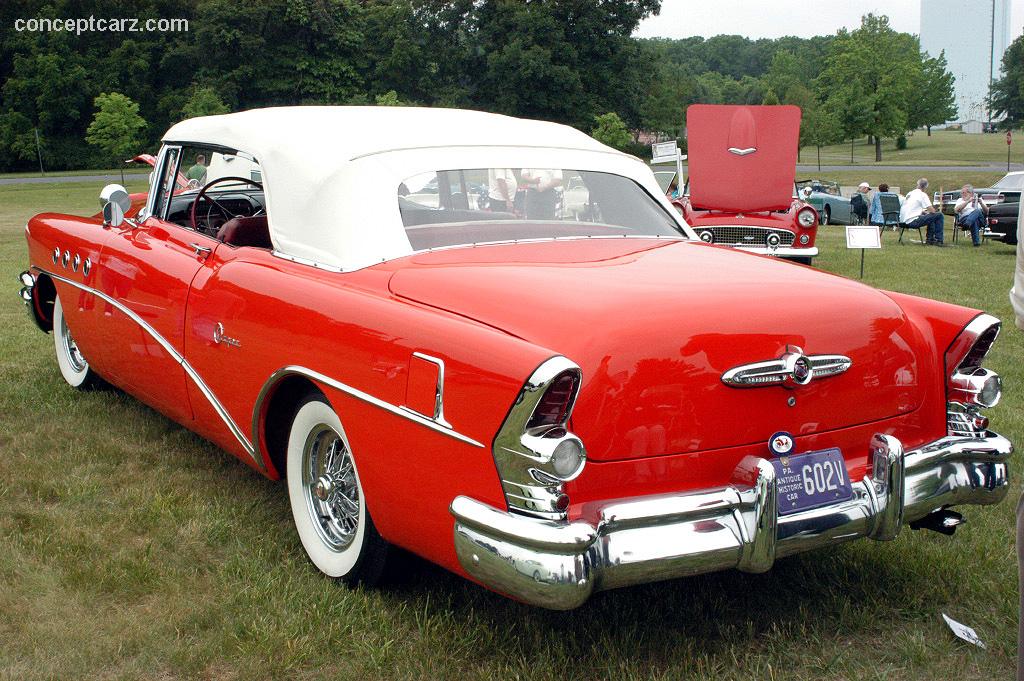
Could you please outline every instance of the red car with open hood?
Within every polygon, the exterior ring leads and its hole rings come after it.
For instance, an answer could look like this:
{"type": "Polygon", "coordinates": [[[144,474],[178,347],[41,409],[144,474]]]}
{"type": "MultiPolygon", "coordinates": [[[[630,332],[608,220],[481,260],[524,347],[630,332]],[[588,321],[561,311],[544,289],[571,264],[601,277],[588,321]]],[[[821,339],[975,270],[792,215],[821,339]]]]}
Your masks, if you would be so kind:
{"type": "MultiPolygon", "coordinates": [[[[26,225],[29,267],[21,276],[21,296],[37,327],[53,336],[58,370],[72,388],[110,383],[214,442],[259,474],[284,479],[300,544],[317,570],[348,582],[375,583],[394,544],[501,593],[549,609],[577,608],[595,591],[719,570],[767,571],[784,556],[862,537],[890,541],[908,526],[952,532],[959,518],[950,506],[997,503],[1007,494],[1010,442],[989,429],[984,410],[1000,400],[1000,378],[982,365],[1001,324],[984,312],[873,288],[806,267],[703,243],[672,207],[645,164],[565,126],[468,111],[387,107],[293,107],[188,119],[167,131],[144,206],[113,185],[103,189],[101,217],[39,213],[26,225]],[[577,215],[559,215],[557,191],[572,184],[583,209],[577,215]],[[526,192],[521,202],[481,201],[477,186],[526,192]]],[[[769,150],[760,127],[755,138],[731,141],[738,150],[769,150]]]]}
{"type": "Polygon", "coordinates": [[[818,254],[815,241],[819,217],[813,206],[795,197],[795,174],[801,112],[796,106],[691,105],[687,110],[688,158],[688,193],[675,201],[684,218],[703,241],[731,246],[752,252],[782,257],[807,264],[818,254]]]}

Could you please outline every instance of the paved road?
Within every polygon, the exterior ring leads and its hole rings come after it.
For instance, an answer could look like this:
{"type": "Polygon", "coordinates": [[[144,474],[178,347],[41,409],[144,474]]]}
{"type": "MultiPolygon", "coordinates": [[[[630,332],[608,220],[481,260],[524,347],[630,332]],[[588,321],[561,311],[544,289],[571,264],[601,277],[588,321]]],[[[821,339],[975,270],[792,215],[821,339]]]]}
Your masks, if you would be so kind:
{"type": "MultiPolygon", "coordinates": [[[[825,173],[846,171],[883,172],[897,171],[946,172],[989,172],[996,173],[1005,172],[1005,164],[996,163],[970,166],[928,165],[919,166],[870,164],[848,165],[822,165],[820,172],[825,173]]],[[[119,173],[112,174],[80,175],[55,175],[40,177],[0,178],[0,185],[31,184],[43,184],[77,182],[112,183],[122,181],[119,173]]],[[[798,174],[819,173],[817,164],[798,164],[797,168],[798,174]]],[[[145,173],[125,173],[126,180],[147,178],[145,173]]],[[[1024,164],[1011,164],[1011,170],[1024,170],[1024,164]]]]}
{"type": "MultiPolygon", "coordinates": [[[[82,175],[50,175],[42,177],[32,177],[0,178],[0,185],[27,184],[44,184],[74,182],[121,183],[121,176],[119,172],[110,174],[82,175]]],[[[145,181],[147,173],[125,173],[125,181],[141,179],[145,181]]]]}

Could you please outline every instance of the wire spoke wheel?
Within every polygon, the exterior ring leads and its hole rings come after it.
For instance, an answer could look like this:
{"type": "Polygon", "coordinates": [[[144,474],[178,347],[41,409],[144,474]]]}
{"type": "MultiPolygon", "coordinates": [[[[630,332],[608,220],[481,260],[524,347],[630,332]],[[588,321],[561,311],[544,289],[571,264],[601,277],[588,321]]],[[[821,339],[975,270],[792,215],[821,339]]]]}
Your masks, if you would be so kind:
{"type": "Polygon", "coordinates": [[[309,431],[303,451],[303,487],[311,520],[322,541],[333,550],[338,551],[345,549],[353,542],[361,520],[360,514],[359,491],[351,456],[339,434],[327,424],[320,424],[309,431]]]}

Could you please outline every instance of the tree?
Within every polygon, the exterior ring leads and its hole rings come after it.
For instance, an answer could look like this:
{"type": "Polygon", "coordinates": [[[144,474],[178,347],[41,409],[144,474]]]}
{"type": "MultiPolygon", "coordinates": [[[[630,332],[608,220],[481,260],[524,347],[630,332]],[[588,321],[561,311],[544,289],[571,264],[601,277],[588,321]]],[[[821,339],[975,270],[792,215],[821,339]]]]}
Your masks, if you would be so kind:
{"type": "Polygon", "coordinates": [[[615,112],[610,112],[602,115],[595,116],[596,127],[592,130],[591,134],[596,140],[619,150],[624,150],[631,142],[632,138],[625,124],[615,112]]]}
{"type": "Polygon", "coordinates": [[[931,136],[931,127],[955,119],[957,115],[954,92],[954,77],[948,70],[943,50],[938,57],[932,58],[925,53],[921,53],[921,63],[920,80],[915,88],[916,94],[908,103],[908,129],[912,130],[924,126],[927,130],[927,134],[931,136]]]}
{"type": "Polygon", "coordinates": [[[404,106],[404,103],[399,99],[398,94],[393,90],[391,90],[375,97],[375,104],[378,106],[404,106]]]}
{"type": "Polygon", "coordinates": [[[890,27],[887,17],[868,14],[862,18],[861,27],[852,32],[841,31],[832,44],[826,67],[818,80],[819,91],[828,93],[827,106],[838,113],[837,118],[846,139],[853,139],[863,134],[873,135],[875,143],[875,161],[882,161],[881,137],[894,137],[905,132],[908,125],[908,102],[919,95],[914,88],[921,80],[921,56],[917,39],[908,34],[898,33],[890,27]]]}
{"type": "Polygon", "coordinates": [[[1007,130],[1020,127],[1024,122],[1024,36],[1020,36],[1012,42],[1002,59],[1002,70],[1004,75],[992,85],[989,100],[992,117],[1005,117],[1000,123],[1001,127],[1007,130]]]}
{"type": "Polygon", "coordinates": [[[774,90],[768,89],[762,101],[762,105],[776,105],[780,104],[780,101],[774,90]]]}
{"type": "Polygon", "coordinates": [[[142,144],[142,132],[146,127],[146,122],[139,114],[139,105],[120,92],[102,93],[94,99],[96,110],[93,120],[87,129],[86,140],[101,150],[117,164],[139,151],[142,144]]]}
{"type": "Polygon", "coordinates": [[[200,87],[195,89],[180,111],[180,118],[183,119],[228,113],[230,110],[213,88],[209,87],[200,87]]]}

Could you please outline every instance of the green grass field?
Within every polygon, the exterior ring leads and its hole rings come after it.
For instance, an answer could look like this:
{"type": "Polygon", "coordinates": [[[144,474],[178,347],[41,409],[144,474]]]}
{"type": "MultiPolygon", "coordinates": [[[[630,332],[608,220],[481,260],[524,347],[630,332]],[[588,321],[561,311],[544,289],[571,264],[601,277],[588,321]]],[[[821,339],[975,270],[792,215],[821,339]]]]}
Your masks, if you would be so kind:
{"type": "MultiPolygon", "coordinates": [[[[410,556],[401,561],[390,585],[378,590],[350,590],[319,575],[305,558],[293,530],[284,485],[269,482],[199,438],[116,390],[77,394],[62,382],[54,362],[52,337],[37,332],[17,298],[16,276],[26,264],[23,228],[27,217],[44,209],[94,213],[100,187],[89,184],[0,187],[0,314],[0,679],[364,679],[368,678],[515,679],[1007,679],[1014,673],[1018,605],[1012,520],[1022,470],[1015,459],[1011,495],[1001,506],[967,509],[968,522],[954,538],[905,530],[894,543],[859,542],[779,561],[769,574],[723,573],[601,593],[576,612],[554,613],[515,604],[410,556]],[[942,623],[941,612],[974,627],[989,647],[987,651],[957,641],[942,623]]],[[[867,252],[866,283],[986,309],[1004,320],[1006,328],[988,364],[1006,380],[1005,400],[990,413],[995,428],[1019,443],[1024,437],[1024,363],[1007,296],[1014,265],[1014,248],[997,243],[942,249],[897,244],[890,232],[881,251],[867,252]]],[[[841,228],[829,227],[820,236],[820,268],[856,277],[861,253],[845,250],[841,228]]]]}
{"type": "MultiPolygon", "coordinates": [[[[1005,133],[983,134],[967,134],[957,131],[933,130],[930,138],[924,130],[917,130],[908,139],[907,149],[897,150],[894,139],[883,139],[881,165],[962,165],[1005,164],[1007,157],[1007,146],[1005,142],[1005,133]]],[[[851,143],[847,142],[821,148],[821,159],[823,164],[848,164],[851,160],[851,143]]],[[[876,163],[874,145],[868,145],[865,137],[855,141],[853,148],[853,163],[869,165],[876,163]]],[[[1024,163],[1024,138],[1015,130],[1011,153],[1011,162],[1024,163]]],[[[804,147],[801,157],[801,163],[817,163],[816,147],[804,147]]]]}

